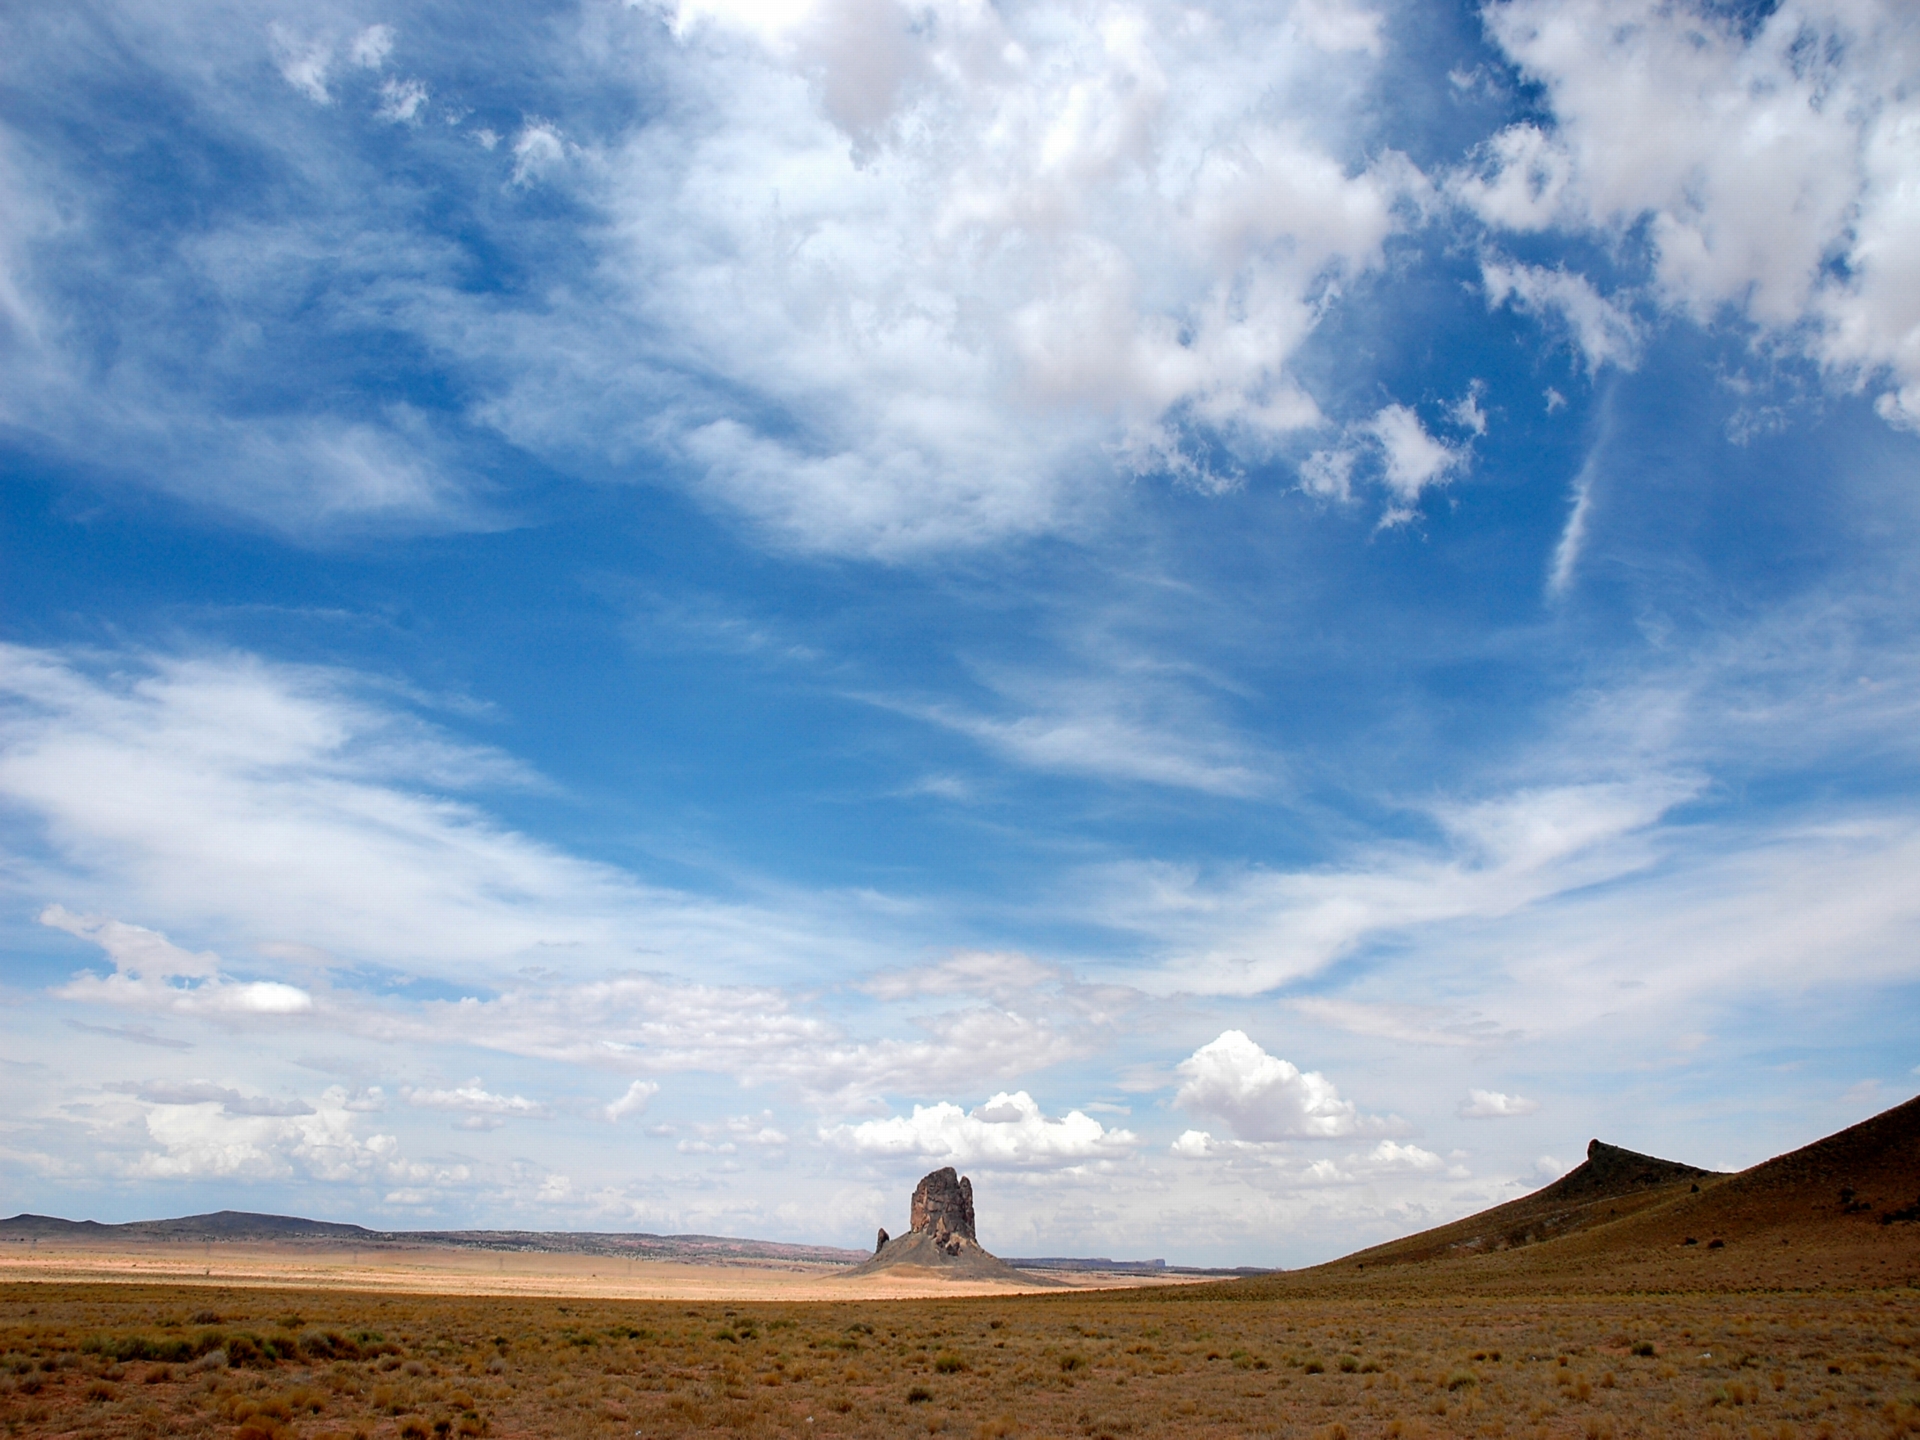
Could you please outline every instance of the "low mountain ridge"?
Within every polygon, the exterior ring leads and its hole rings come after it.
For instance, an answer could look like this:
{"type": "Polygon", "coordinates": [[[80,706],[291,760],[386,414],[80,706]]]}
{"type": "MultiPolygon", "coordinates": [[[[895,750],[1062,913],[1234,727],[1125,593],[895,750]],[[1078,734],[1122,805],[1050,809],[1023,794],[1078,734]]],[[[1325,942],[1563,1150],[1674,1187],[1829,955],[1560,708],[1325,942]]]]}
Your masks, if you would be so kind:
{"type": "Polygon", "coordinates": [[[774,1261],[850,1265],[866,1258],[863,1251],[699,1234],[663,1235],[634,1232],[547,1232],[508,1230],[434,1231],[383,1231],[352,1224],[229,1210],[202,1215],[111,1224],[24,1214],[0,1221],[0,1244],[46,1240],[109,1243],[263,1243],[346,1246],[368,1249],[417,1247],[497,1250],[707,1263],[774,1261]]]}
{"type": "Polygon", "coordinates": [[[1540,1191],[1463,1219],[1304,1270],[1243,1283],[1275,1296],[1341,1292],[1547,1293],[1553,1291],[1781,1288],[1814,1289],[1920,1283],[1920,1097],[1846,1129],[1734,1174],[1708,1172],[1594,1142],[1587,1163],[1540,1191]]]}
{"type": "Polygon", "coordinates": [[[1508,1250],[1562,1237],[1609,1222],[1726,1176],[1708,1170],[1635,1152],[1594,1139],[1589,1143],[1586,1161],[1543,1189],[1444,1226],[1364,1250],[1335,1263],[1404,1264],[1450,1255],[1508,1250]]]}

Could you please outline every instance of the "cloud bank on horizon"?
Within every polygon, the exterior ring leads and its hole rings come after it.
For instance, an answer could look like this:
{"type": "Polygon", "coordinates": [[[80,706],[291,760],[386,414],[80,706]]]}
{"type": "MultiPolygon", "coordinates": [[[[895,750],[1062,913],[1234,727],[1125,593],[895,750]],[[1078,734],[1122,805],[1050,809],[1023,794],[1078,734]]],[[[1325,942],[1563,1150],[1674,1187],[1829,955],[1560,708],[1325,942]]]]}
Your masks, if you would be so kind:
{"type": "Polygon", "coordinates": [[[0,112],[0,409],[10,601],[0,647],[7,1197],[14,1208],[122,1218],[232,1205],[400,1223],[634,1227],[863,1243],[928,1165],[972,1167],[992,1247],[1292,1264],[1435,1223],[1536,1186],[1590,1135],[1704,1164],[1750,1164],[1916,1088],[1920,490],[1920,16],[1889,0],[1733,5],[1620,0],[1234,5],[865,0],[539,0],[460,22],[420,5],[101,2],[0,18],[16,73],[0,112]]]}

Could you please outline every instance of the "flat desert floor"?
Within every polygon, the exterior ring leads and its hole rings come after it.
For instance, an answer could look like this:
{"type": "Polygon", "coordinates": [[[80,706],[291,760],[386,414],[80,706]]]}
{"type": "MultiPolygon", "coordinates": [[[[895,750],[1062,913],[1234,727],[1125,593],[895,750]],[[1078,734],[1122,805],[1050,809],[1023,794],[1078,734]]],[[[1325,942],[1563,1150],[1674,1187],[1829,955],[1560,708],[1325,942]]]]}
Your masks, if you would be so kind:
{"type": "MultiPolygon", "coordinates": [[[[833,1301],[1020,1294],[1022,1289],[991,1282],[957,1281],[909,1270],[848,1279],[833,1265],[786,1261],[758,1263],[686,1263],[576,1254],[470,1249],[445,1246],[332,1248],[305,1243],[143,1243],[106,1246],[75,1242],[43,1242],[0,1247],[0,1281],[164,1283],[202,1281],[231,1286],[321,1289],[428,1294],[724,1301],[833,1301]]],[[[1108,1272],[1065,1272],[1033,1283],[1032,1293],[1199,1283],[1204,1277],[1108,1272]]]]}
{"type": "Polygon", "coordinates": [[[947,1298],[737,1301],[366,1291],[164,1281],[0,1283],[0,1422],[10,1434],[86,1437],[188,1436],[230,1440],[427,1440],[440,1437],[945,1436],[957,1437],[1314,1437],[1708,1437],[1712,1440],[1828,1440],[1920,1434],[1920,1293],[1909,1284],[1821,1289],[1586,1293],[1565,1284],[1528,1296],[1427,1289],[1416,1277],[1355,1292],[1282,1278],[1197,1286],[947,1298]]]}

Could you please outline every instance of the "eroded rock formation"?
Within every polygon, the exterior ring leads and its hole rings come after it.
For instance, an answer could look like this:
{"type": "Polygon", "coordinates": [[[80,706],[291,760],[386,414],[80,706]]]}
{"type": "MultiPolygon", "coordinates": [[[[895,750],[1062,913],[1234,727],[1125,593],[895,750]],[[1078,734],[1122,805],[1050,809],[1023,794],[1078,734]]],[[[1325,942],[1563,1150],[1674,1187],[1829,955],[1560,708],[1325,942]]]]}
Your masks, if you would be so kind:
{"type": "Polygon", "coordinates": [[[910,1223],[911,1231],[927,1234],[939,1248],[956,1256],[967,1244],[977,1246],[972,1189],[970,1180],[957,1174],[954,1168],[946,1167],[924,1176],[916,1188],[911,1202],[910,1223]]]}
{"type": "Polygon", "coordinates": [[[959,1281],[987,1281],[1022,1290],[1053,1288],[1061,1283],[1053,1278],[1018,1271],[982,1248],[976,1236],[973,1188],[970,1181],[948,1166],[922,1177],[912,1194],[909,1232],[893,1237],[880,1228],[875,1255],[843,1273],[850,1278],[900,1270],[923,1277],[937,1275],[959,1281]]]}

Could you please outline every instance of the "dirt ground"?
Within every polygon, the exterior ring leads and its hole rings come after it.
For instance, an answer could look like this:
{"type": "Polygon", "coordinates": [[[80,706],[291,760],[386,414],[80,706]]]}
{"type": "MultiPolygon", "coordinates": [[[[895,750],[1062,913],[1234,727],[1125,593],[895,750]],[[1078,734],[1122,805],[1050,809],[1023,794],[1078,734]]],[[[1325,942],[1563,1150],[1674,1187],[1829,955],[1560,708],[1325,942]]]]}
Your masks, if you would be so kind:
{"type": "Polygon", "coordinates": [[[1920,1434],[1920,1293],[1907,1286],[1808,1291],[1506,1295],[1287,1295],[1253,1284],[938,1299],[737,1302],[280,1289],[205,1283],[0,1284],[0,1421],[10,1434],[116,1437],[178,1435],[260,1440],[426,1440],[430,1437],[914,1436],[1011,1437],[1552,1437],[1704,1436],[1719,1440],[1816,1440],[1920,1434]]]}
{"type": "MultiPolygon", "coordinates": [[[[228,1285],[453,1295],[548,1296],[612,1299],[683,1299],[707,1301],[811,1301],[1019,1294],[1026,1290],[991,1282],[956,1281],[914,1269],[861,1277],[844,1277],[839,1266],[793,1262],[702,1264],[541,1252],[493,1251],[443,1246],[332,1248],[310,1244],[157,1242],[104,1246],[77,1241],[6,1245],[0,1252],[0,1281],[162,1283],[203,1281],[228,1285]]],[[[1025,1288],[1035,1292],[1198,1283],[1199,1277],[1117,1272],[1060,1272],[1025,1288]]]]}

